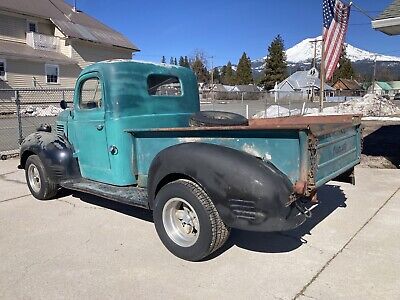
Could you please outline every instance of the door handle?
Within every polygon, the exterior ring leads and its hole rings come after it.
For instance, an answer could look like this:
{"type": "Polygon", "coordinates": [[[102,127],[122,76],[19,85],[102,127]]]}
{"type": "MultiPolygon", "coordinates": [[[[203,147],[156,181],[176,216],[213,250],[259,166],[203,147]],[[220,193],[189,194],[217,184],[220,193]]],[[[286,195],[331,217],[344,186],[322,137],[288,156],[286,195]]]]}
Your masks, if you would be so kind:
{"type": "Polygon", "coordinates": [[[109,147],[109,152],[113,155],[114,155],[118,154],[118,148],[114,145],[113,145],[109,147]]]}
{"type": "Polygon", "coordinates": [[[103,130],[104,126],[103,124],[100,124],[96,126],[96,129],[99,131],[103,130]]]}

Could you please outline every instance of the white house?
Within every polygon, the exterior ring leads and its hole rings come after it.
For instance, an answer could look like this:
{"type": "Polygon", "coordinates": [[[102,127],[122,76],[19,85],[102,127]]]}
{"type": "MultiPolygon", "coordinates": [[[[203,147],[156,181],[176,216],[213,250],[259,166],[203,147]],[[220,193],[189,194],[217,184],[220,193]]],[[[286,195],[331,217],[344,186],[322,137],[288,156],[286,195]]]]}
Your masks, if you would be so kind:
{"type": "Polygon", "coordinates": [[[108,59],[123,58],[132,58],[132,52],[140,50],[121,34],[82,12],[72,7],[62,0],[1,0],[0,5],[0,88],[58,88],[73,87],[76,78],[84,67],[94,62],[108,59]]]}
{"type": "MultiPolygon", "coordinates": [[[[315,67],[307,71],[297,71],[281,82],[271,91],[276,92],[280,95],[295,94],[301,95],[304,98],[311,98],[314,92],[314,96],[319,96],[321,85],[321,81],[319,78],[319,72],[315,67]]],[[[325,96],[333,96],[334,89],[330,85],[325,84],[325,96]]]]}

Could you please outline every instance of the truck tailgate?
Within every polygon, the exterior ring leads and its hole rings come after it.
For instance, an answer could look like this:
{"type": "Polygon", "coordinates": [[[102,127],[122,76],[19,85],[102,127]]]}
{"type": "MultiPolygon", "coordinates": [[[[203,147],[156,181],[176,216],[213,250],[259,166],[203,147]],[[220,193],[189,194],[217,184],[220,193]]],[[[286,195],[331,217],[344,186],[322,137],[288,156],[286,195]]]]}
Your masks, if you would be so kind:
{"type": "Polygon", "coordinates": [[[358,164],[361,158],[361,128],[360,124],[356,125],[352,124],[342,125],[344,124],[334,124],[327,127],[325,126],[324,132],[317,133],[314,138],[311,138],[309,142],[311,151],[311,166],[315,168],[315,186],[318,187],[329,181],[358,164]]]}

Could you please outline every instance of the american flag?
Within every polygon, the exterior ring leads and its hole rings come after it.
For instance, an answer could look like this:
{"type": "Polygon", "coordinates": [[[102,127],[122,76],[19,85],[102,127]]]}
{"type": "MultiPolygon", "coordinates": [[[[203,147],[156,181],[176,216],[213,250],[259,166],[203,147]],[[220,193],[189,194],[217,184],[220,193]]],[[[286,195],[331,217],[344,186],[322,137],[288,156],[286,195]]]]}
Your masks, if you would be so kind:
{"type": "Polygon", "coordinates": [[[342,52],[349,21],[350,11],[350,6],[343,3],[339,0],[323,0],[323,23],[324,27],[323,32],[323,36],[325,48],[324,50],[325,74],[326,80],[330,80],[337,66],[342,52]]]}

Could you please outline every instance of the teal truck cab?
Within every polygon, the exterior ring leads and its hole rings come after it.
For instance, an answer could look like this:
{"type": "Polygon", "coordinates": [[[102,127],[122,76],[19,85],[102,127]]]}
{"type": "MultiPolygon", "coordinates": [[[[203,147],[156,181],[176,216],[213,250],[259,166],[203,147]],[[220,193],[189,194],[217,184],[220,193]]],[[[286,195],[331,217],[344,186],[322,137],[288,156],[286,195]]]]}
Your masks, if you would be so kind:
{"type": "Polygon", "coordinates": [[[25,169],[27,183],[33,196],[39,199],[54,198],[60,188],[78,191],[153,210],[154,223],[159,237],[167,248],[178,257],[194,261],[201,260],[223,245],[229,235],[230,227],[251,231],[280,231],[293,229],[302,224],[311,215],[306,202],[316,202],[316,189],[332,179],[354,182],[354,166],[360,162],[361,150],[360,116],[293,117],[272,119],[249,120],[234,114],[219,112],[200,112],[197,81],[192,71],[183,67],[119,60],[95,63],[83,70],[76,82],[73,107],[65,109],[58,117],[55,128],[44,125],[23,140],[20,152],[20,168],[25,169]]]}

